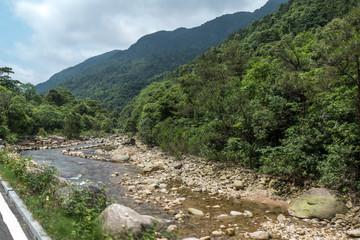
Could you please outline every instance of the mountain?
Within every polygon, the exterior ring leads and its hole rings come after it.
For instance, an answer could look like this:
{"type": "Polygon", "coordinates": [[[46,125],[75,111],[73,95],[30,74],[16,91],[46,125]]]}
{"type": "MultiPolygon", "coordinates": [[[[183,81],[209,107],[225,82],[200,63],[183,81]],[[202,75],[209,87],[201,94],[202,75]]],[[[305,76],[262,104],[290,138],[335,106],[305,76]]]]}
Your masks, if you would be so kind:
{"type": "Polygon", "coordinates": [[[288,0],[269,0],[263,7],[253,12],[240,12],[219,17],[200,26],[191,29],[181,28],[171,31],[161,31],[147,35],[141,38],[127,50],[116,50],[97,56],[91,58],[73,67],[71,67],[53,75],[48,81],[37,85],[37,91],[44,92],[55,87],[64,87],[72,91],[75,96],[82,98],[90,98],[96,100],[104,107],[111,109],[120,110],[147,85],[162,78],[158,75],[172,70],[194,58],[204,52],[211,47],[219,44],[230,34],[234,33],[238,30],[247,26],[256,19],[259,19],[266,14],[275,11],[280,5],[288,0]]]}

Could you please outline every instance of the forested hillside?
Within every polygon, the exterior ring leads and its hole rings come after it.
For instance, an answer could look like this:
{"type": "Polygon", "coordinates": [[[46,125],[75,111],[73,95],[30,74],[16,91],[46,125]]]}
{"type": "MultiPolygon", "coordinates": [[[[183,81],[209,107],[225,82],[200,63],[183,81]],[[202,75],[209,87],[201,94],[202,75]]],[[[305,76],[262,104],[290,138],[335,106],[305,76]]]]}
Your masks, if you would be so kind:
{"type": "Polygon", "coordinates": [[[93,135],[109,133],[113,132],[114,123],[107,111],[101,108],[97,102],[93,100],[82,100],[76,99],[71,92],[65,89],[51,89],[43,96],[37,93],[34,86],[30,84],[23,84],[16,80],[13,80],[10,76],[13,72],[11,68],[3,67],[0,70],[0,138],[12,143],[17,142],[18,137],[38,135],[45,136],[48,134],[54,134],[63,135],[68,138],[77,138],[82,134],[93,135]]]}
{"type": "Polygon", "coordinates": [[[290,0],[288,4],[283,5],[274,13],[254,22],[247,28],[232,35],[221,45],[213,48],[190,63],[169,74],[160,82],[153,83],[142,91],[137,97],[126,106],[121,116],[124,129],[139,136],[148,143],[158,145],[177,154],[190,153],[199,155],[218,161],[231,161],[259,171],[287,177],[300,183],[307,179],[315,180],[329,187],[345,191],[350,188],[360,189],[360,78],[360,9],[358,0],[290,0]]]}
{"type": "Polygon", "coordinates": [[[275,11],[281,3],[287,2],[287,0],[270,0],[266,5],[252,13],[248,12],[240,12],[219,17],[200,26],[191,29],[181,28],[174,31],[162,31],[142,37],[127,50],[123,51],[117,50],[90,59],[78,65],[58,73],[51,77],[48,81],[37,86],[38,92],[45,92],[49,89],[55,87],[63,87],[72,91],[75,96],[81,98],[90,98],[99,102],[101,106],[114,110],[122,110],[126,103],[139,93],[145,86],[154,81],[158,81],[162,77],[157,75],[173,70],[204,52],[212,46],[218,45],[230,34],[235,33],[238,29],[247,27],[254,19],[259,19],[266,14],[275,11]]]}

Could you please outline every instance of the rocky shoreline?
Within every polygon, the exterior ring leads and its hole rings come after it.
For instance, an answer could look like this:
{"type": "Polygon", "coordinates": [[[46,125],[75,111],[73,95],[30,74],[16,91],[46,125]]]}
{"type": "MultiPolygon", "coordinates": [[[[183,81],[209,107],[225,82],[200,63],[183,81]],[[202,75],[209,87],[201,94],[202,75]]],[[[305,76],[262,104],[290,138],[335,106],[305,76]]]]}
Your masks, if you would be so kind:
{"type": "MultiPolygon", "coordinates": [[[[121,176],[114,172],[111,177],[119,184],[127,186],[130,196],[139,204],[146,202],[151,202],[159,205],[172,216],[176,224],[169,226],[169,231],[176,231],[187,218],[197,218],[199,222],[203,219],[234,219],[225,225],[220,221],[218,226],[213,228],[210,232],[198,233],[196,237],[203,239],[241,239],[245,238],[258,239],[348,239],[354,237],[360,237],[360,207],[347,196],[343,196],[348,208],[347,214],[339,214],[331,220],[307,219],[300,219],[287,215],[279,214],[276,219],[269,218],[265,221],[252,232],[244,231],[236,222],[236,216],[252,218],[251,213],[233,211],[216,216],[211,215],[207,210],[190,210],[184,206],[185,198],[181,195],[182,190],[205,194],[212,198],[249,200],[257,203],[275,205],[286,209],[293,200],[306,190],[281,179],[255,173],[228,163],[210,162],[194,156],[183,156],[178,159],[156,147],[150,147],[137,140],[129,139],[125,136],[114,136],[105,138],[95,138],[77,142],[75,144],[92,143],[100,143],[104,146],[110,146],[117,149],[110,151],[98,151],[100,155],[109,155],[111,159],[103,157],[81,155],[81,148],[70,148],[62,152],[64,154],[104,161],[120,162],[136,166],[142,170],[143,174],[135,177],[121,176]]],[[[65,144],[47,144],[47,148],[69,147],[70,142],[65,144]]],[[[211,208],[221,208],[221,206],[207,206],[211,208]]]]}

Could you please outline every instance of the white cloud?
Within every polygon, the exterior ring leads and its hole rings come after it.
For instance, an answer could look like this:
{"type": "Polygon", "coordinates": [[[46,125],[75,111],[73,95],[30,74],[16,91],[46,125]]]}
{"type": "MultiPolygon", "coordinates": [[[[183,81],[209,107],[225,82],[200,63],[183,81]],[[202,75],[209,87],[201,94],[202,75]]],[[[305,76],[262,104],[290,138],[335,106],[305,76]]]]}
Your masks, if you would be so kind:
{"type": "Polygon", "coordinates": [[[31,80],[35,84],[46,80],[57,71],[78,63],[94,55],[115,49],[126,49],[138,39],[146,34],[161,30],[173,30],[180,27],[194,27],[223,14],[246,10],[253,10],[263,5],[267,0],[252,1],[248,0],[170,0],[62,0],[15,0],[13,4],[16,16],[22,19],[34,32],[29,42],[17,43],[14,52],[22,61],[30,61],[33,66],[37,64],[37,68],[32,71],[32,76],[24,74],[26,81],[31,80]]]}

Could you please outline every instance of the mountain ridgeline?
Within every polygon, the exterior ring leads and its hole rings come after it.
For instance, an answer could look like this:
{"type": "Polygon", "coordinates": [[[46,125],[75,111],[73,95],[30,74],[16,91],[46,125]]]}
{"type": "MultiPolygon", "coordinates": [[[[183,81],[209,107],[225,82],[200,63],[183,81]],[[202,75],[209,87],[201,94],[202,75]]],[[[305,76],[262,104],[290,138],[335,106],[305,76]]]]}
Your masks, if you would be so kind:
{"type": "Polygon", "coordinates": [[[147,143],[161,146],[164,150],[173,152],[178,156],[184,153],[190,153],[217,161],[229,161],[263,172],[278,175],[285,179],[294,180],[300,184],[310,180],[338,190],[360,190],[360,86],[360,6],[358,0],[290,0],[287,4],[282,4],[277,11],[253,22],[250,26],[228,37],[221,45],[214,47],[194,60],[167,75],[159,82],[154,82],[147,87],[124,108],[119,121],[125,131],[135,134],[147,143]]]}
{"type": "Polygon", "coordinates": [[[246,27],[256,19],[260,19],[266,14],[270,13],[276,10],[280,4],[287,2],[287,0],[269,0],[263,7],[253,12],[240,12],[219,17],[200,26],[191,29],[181,28],[171,31],[161,31],[147,35],[141,38],[127,50],[115,50],[89,59],[75,66],[64,70],[54,75],[46,82],[37,85],[37,92],[44,92],[55,87],[63,87],[69,89],[76,97],[97,100],[99,104],[108,109],[115,110],[122,110],[124,106],[146,86],[154,81],[159,81],[163,76],[163,74],[175,69],[179,66],[186,63],[207,50],[211,47],[220,44],[229,35],[234,33],[240,29],[246,27]]]}

